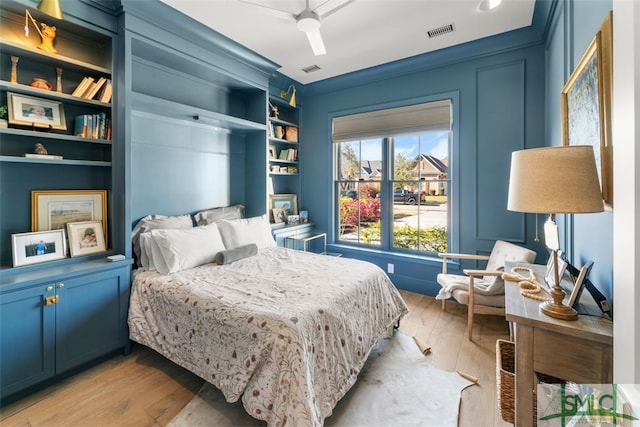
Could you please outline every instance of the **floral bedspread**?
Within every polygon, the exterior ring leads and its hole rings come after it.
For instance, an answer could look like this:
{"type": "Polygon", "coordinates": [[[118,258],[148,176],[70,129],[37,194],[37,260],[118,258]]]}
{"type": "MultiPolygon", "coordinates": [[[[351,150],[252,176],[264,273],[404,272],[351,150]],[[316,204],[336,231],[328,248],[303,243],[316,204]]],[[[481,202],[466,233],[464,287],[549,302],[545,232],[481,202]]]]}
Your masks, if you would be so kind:
{"type": "Polygon", "coordinates": [[[380,268],[370,263],[279,248],[261,249],[257,255],[223,266],[210,264],[168,275],[144,271],[136,273],[132,289],[129,313],[130,338],[155,350],[219,388],[230,403],[241,398],[246,411],[255,418],[267,421],[268,426],[321,426],[336,404],[356,381],[358,374],[377,339],[390,334],[393,326],[408,310],[398,291],[380,268]]]}

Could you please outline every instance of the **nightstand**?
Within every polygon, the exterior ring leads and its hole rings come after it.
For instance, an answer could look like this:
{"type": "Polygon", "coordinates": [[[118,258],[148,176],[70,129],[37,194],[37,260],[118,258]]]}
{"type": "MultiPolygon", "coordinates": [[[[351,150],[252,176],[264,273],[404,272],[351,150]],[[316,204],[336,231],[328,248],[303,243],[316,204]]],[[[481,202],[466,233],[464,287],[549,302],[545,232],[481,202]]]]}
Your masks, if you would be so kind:
{"type": "Polygon", "coordinates": [[[284,246],[287,248],[305,251],[307,252],[311,251],[315,252],[320,248],[319,252],[325,254],[326,252],[326,233],[318,233],[308,232],[285,237],[284,246]]]}

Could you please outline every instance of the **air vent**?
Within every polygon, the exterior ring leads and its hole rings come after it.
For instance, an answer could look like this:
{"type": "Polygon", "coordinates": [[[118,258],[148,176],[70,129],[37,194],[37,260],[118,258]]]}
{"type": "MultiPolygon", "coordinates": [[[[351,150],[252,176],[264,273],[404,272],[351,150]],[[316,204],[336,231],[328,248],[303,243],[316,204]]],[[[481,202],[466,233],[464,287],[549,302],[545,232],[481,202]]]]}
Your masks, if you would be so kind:
{"type": "Polygon", "coordinates": [[[447,25],[436,28],[435,29],[427,30],[427,34],[429,38],[433,38],[439,36],[455,31],[455,27],[453,23],[447,25]]]}
{"type": "Polygon", "coordinates": [[[314,65],[301,69],[306,73],[311,73],[320,70],[320,67],[316,65],[314,65]]]}

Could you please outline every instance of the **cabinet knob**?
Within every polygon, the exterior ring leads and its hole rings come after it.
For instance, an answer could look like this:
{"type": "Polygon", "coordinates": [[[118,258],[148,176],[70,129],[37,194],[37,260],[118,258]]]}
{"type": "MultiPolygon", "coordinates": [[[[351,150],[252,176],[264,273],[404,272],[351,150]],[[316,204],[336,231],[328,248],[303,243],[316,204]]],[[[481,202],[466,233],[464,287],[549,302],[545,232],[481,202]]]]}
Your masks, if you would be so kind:
{"type": "Polygon", "coordinates": [[[53,286],[47,286],[45,290],[48,292],[52,291],[53,290],[53,286]]]}
{"type": "Polygon", "coordinates": [[[64,283],[57,283],[56,287],[59,289],[65,288],[64,287],[64,283]]]}

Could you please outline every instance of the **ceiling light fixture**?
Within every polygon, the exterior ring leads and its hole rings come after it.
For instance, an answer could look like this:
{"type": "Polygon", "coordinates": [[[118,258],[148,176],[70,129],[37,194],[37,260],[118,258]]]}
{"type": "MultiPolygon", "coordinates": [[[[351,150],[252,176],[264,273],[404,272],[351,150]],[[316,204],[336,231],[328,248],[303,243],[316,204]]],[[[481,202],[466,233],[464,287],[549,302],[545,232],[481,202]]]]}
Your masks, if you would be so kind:
{"type": "Polygon", "coordinates": [[[321,35],[319,30],[320,28],[320,18],[316,13],[309,9],[305,9],[297,18],[297,28],[306,34],[308,40],[315,56],[318,56],[326,54],[326,49],[321,35]]]}
{"type": "Polygon", "coordinates": [[[482,0],[478,6],[481,11],[486,11],[491,10],[495,8],[501,4],[502,0],[482,0]]]}

